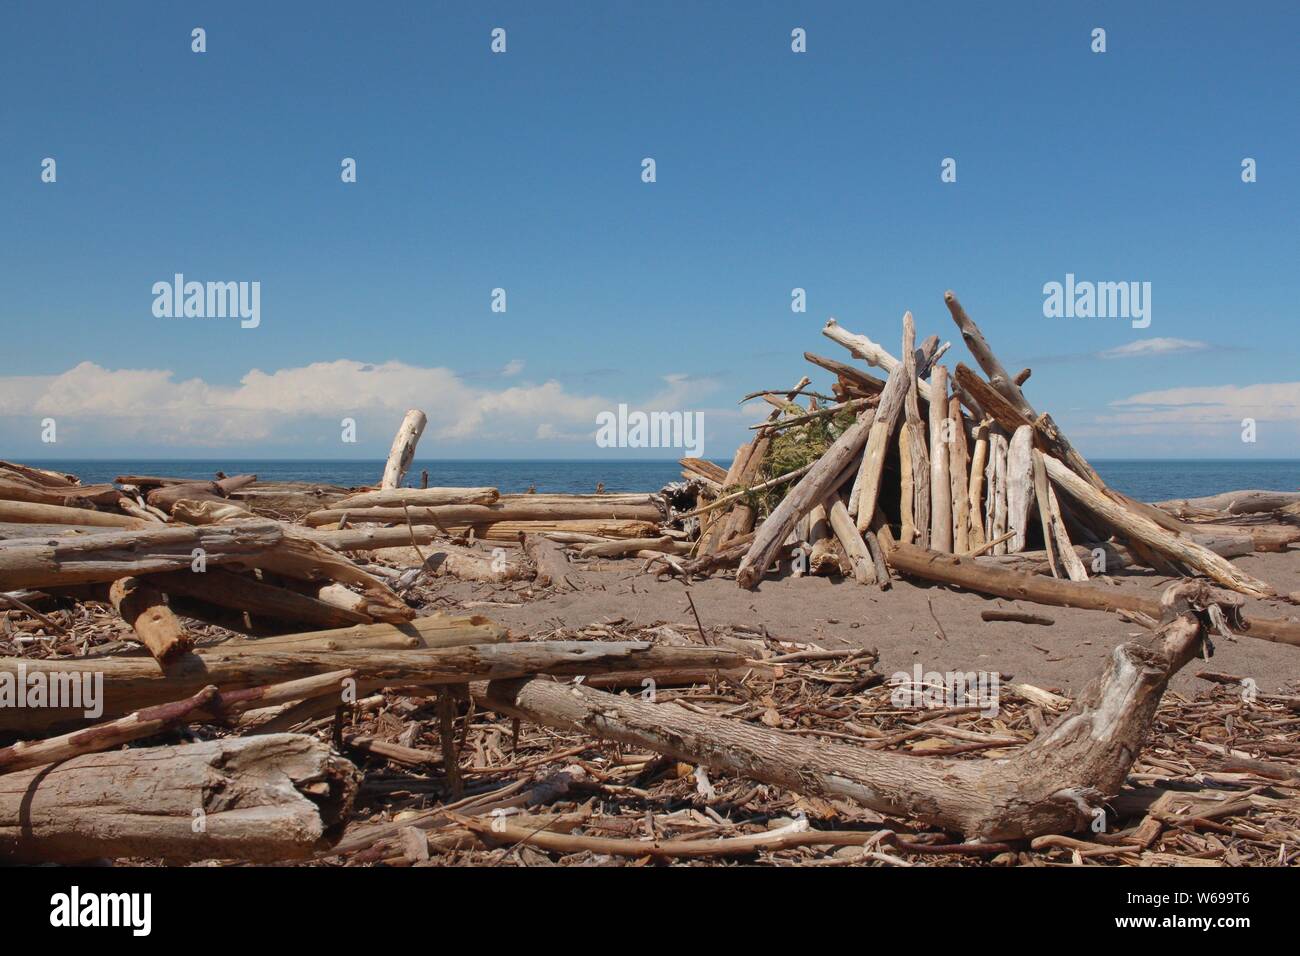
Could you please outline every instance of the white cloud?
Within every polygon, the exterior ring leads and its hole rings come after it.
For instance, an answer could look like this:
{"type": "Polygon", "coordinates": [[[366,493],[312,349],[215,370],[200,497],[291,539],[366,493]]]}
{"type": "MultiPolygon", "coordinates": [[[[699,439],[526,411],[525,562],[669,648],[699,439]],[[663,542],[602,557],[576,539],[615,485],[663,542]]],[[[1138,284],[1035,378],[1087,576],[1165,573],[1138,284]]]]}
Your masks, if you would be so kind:
{"type": "Polygon", "coordinates": [[[502,368],[501,373],[502,377],[512,377],[517,375],[522,372],[525,367],[525,362],[521,359],[512,359],[502,368]]]}
{"type": "Polygon", "coordinates": [[[1206,350],[1210,348],[1209,344],[1201,341],[1162,337],[1152,337],[1138,340],[1125,345],[1097,352],[1096,357],[1103,359],[1116,359],[1182,353],[1206,350]]]}
{"type": "MultiPolygon", "coordinates": [[[[451,369],[418,367],[395,361],[372,365],[345,359],[271,371],[251,370],[235,385],[213,384],[198,378],[178,380],[172,371],[161,369],[108,369],[88,361],[56,375],[0,377],[0,436],[30,432],[30,420],[52,416],[59,424],[61,445],[65,435],[78,435],[78,446],[97,445],[126,451],[133,444],[191,447],[319,444],[336,442],[342,417],[356,418],[360,443],[386,445],[406,408],[420,407],[430,416],[426,435],[445,440],[508,443],[541,440],[586,441],[594,434],[596,414],[624,402],[646,409],[695,409],[697,400],[718,387],[714,381],[681,375],[664,376],[664,386],[643,402],[628,396],[577,394],[559,380],[494,389],[476,386],[451,369]],[[29,420],[6,430],[3,419],[29,420]]],[[[525,363],[516,359],[505,366],[502,374],[517,375],[525,363]]]]}

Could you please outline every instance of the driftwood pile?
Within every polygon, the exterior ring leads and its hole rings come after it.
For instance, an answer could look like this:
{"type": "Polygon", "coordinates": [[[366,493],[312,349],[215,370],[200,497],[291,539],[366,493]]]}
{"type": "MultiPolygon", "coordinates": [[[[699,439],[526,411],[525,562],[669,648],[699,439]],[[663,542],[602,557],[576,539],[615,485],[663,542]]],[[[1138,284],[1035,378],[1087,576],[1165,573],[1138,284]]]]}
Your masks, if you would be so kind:
{"type": "MultiPolygon", "coordinates": [[[[1158,621],[1159,602],[1096,584],[1093,579],[1127,568],[1149,568],[1172,577],[1198,577],[1242,596],[1298,603],[1232,563],[1230,558],[1257,551],[1283,551],[1300,539],[1300,492],[1237,492],[1206,499],[1143,504],[1111,488],[1069,442],[1049,414],[1035,411],[1021,389],[1030,371],[1010,375],[952,292],[944,302],[983,375],[959,361],[951,375],[939,358],[949,350],[934,336],[917,346],[911,313],[903,317],[901,361],[871,339],[828,320],[823,334],[886,377],[877,377],[854,365],[806,352],[803,357],[835,377],[831,396],[810,392],[807,376],[786,393],[755,392],[776,407],[726,469],[700,459],[682,459],[683,476],[697,494],[696,505],[678,516],[690,525],[696,537],[686,560],[663,562],[663,572],[697,577],[732,568],[741,587],[756,588],[767,575],[841,574],[886,590],[894,574],[1042,604],[1115,610],[1158,621]],[[786,472],[772,464],[778,447],[796,445],[803,435],[807,461],[786,472]]],[[[1253,614],[1244,623],[1249,636],[1300,645],[1300,621],[1253,614]]]]}
{"type": "Polygon", "coordinates": [[[502,494],[489,487],[403,487],[426,418],[413,409],[402,422],[378,487],[349,489],[216,474],[212,480],[126,474],[105,485],[0,461],[0,860],[69,862],[89,859],[303,861],[353,864],[512,863],[757,859],[785,863],[1161,863],[1171,855],[1215,862],[1291,862],[1297,845],[1297,698],[1234,693],[1234,676],[1205,672],[1221,689],[1213,702],[1168,700],[1167,681],[1223,632],[1300,644],[1295,617],[1259,608],[1273,590],[1227,560],[1244,550],[1283,549],[1295,538],[1296,502],[1270,492],[1145,506],[1108,489],[1046,415],[1037,414],[951,295],[947,303],[987,380],[959,364],[949,379],[936,338],[915,346],[911,317],[904,317],[903,360],[830,322],[826,334],[886,375],[809,354],[836,379],[829,398],[809,392],[810,379],[767,397],[774,408],[729,468],[685,458],[683,483],[654,494],[502,494]],[[925,711],[894,706],[871,651],[838,651],[776,639],[761,627],[607,623],[518,636],[456,601],[444,594],[448,577],[532,600],[582,587],[581,569],[624,558],[681,581],[731,572],[747,588],[774,574],[842,574],[885,589],[895,574],[1025,601],[1116,611],[1148,632],[1113,649],[1098,678],[1072,701],[1048,689],[1011,684],[994,715],[975,703],[925,711]],[[1157,598],[1092,580],[1127,564],[1181,575],[1157,598]]]}

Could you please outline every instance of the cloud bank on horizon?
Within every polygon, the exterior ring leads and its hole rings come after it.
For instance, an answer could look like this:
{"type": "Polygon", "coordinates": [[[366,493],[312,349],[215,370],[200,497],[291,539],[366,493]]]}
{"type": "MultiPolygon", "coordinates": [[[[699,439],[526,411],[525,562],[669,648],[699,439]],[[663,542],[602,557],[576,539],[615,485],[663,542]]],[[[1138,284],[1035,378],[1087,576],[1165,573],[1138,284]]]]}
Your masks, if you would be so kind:
{"type": "MultiPolygon", "coordinates": [[[[576,391],[557,380],[514,383],[525,369],[523,360],[510,360],[496,374],[503,382],[496,387],[443,367],[421,367],[394,360],[377,364],[341,359],[266,372],[252,368],[234,385],[213,384],[197,377],[181,379],[167,369],[109,369],[88,360],[54,375],[0,377],[0,442],[23,453],[52,457],[103,454],[126,457],[142,449],[166,449],[181,457],[212,449],[236,449],[243,458],[292,452],[343,456],[356,451],[384,453],[406,408],[419,407],[429,416],[424,448],[431,438],[452,449],[513,448],[556,455],[564,445],[569,455],[595,450],[596,416],[627,400],[576,391]],[[49,417],[57,423],[58,440],[52,445],[39,443],[40,423],[49,417]],[[357,439],[354,445],[341,442],[343,419],[355,419],[357,439]]],[[[646,411],[696,408],[719,388],[714,380],[672,372],[660,377],[660,388],[636,403],[646,411]]],[[[700,409],[714,422],[738,423],[744,414],[733,408],[700,409]]]]}
{"type": "MultiPolygon", "coordinates": [[[[56,375],[0,377],[0,441],[9,454],[51,458],[153,454],[195,458],[212,451],[237,451],[242,458],[305,455],[332,457],[383,453],[405,409],[418,406],[430,416],[423,448],[435,441],[444,454],[580,457],[602,453],[595,441],[597,416],[629,398],[579,390],[557,379],[520,381],[526,363],[511,359],[487,380],[443,367],[422,367],[394,360],[376,364],[340,359],[272,370],[251,369],[232,385],[212,383],[199,377],[181,378],[168,369],[110,369],[86,360],[56,375]],[[40,444],[40,423],[50,417],[58,423],[59,439],[55,445],[40,444]],[[356,420],[356,444],[340,443],[343,419],[356,420]]],[[[1300,381],[1244,385],[1204,385],[1145,391],[1111,401],[1095,411],[1058,416],[1087,453],[1091,438],[1136,456],[1222,456],[1247,418],[1273,439],[1254,452],[1290,458],[1300,446],[1300,381]]],[[[722,458],[752,435],[746,427],[764,416],[767,406],[726,407],[718,380],[675,373],[660,376],[658,389],[634,402],[646,411],[698,410],[704,413],[708,456],[722,458]]],[[[1130,356],[1199,350],[1204,344],[1156,339],[1158,345],[1112,350],[1130,356]]]]}

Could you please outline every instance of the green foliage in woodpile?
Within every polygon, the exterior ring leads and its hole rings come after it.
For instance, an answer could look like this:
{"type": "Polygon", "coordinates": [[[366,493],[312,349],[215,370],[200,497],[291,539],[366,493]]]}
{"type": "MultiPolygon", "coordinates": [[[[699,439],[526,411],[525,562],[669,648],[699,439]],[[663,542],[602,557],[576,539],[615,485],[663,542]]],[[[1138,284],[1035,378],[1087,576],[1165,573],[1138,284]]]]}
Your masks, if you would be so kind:
{"type": "MultiPolygon", "coordinates": [[[[854,409],[844,409],[832,415],[822,416],[805,423],[778,431],[773,436],[761,469],[754,483],[758,484],[783,475],[817,461],[843,432],[855,422],[857,413],[854,409]]],[[[793,486],[792,481],[747,495],[748,502],[761,517],[771,513],[793,486]]],[[[791,404],[787,410],[789,417],[805,414],[807,410],[791,404]]]]}

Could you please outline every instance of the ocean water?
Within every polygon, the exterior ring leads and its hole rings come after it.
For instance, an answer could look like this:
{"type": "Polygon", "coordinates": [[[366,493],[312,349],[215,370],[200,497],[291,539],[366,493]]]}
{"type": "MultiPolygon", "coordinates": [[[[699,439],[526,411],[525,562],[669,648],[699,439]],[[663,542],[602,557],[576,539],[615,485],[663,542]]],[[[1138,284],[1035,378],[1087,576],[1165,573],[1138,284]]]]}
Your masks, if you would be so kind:
{"type": "MultiPolygon", "coordinates": [[[[606,491],[654,491],[680,478],[680,468],[674,460],[416,460],[407,478],[407,484],[418,486],[421,469],[428,469],[430,486],[495,486],[505,493],[522,492],[531,487],[542,493],[592,493],[602,481],[606,491]]],[[[1140,500],[1150,501],[1210,495],[1238,489],[1300,490],[1300,460],[1201,459],[1197,460],[1114,460],[1091,461],[1100,474],[1113,487],[1140,500]]],[[[27,463],[78,475],[86,483],[111,482],[116,476],[127,473],[210,479],[218,469],[229,475],[254,472],[262,479],[356,486],[378,483],[384,464],[382,460],[127,460],[46,460],[27,463]]]]}

